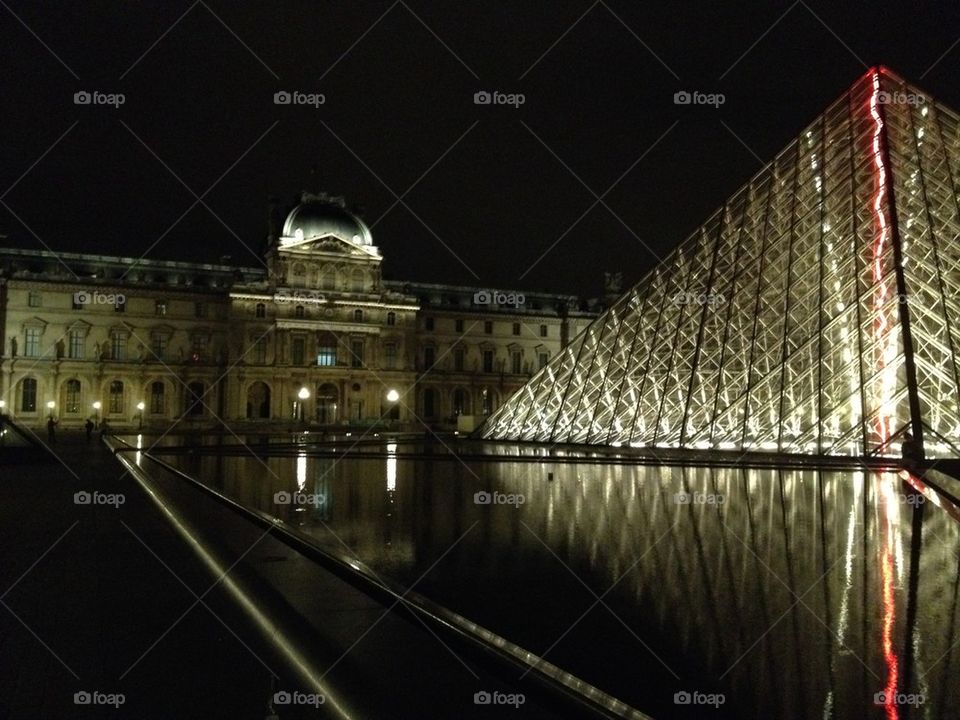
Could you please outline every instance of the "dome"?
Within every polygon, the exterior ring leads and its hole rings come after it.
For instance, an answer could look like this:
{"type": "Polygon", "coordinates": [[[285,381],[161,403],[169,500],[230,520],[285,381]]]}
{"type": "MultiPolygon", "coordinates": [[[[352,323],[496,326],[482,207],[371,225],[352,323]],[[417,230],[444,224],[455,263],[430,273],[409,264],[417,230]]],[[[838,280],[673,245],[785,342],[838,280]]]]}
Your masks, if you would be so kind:
{"type": "Polygon", "coordinates": [[[333,236],[345,242],[360,246],[374,246],[370,230],[360,218],[347,210],[342,200],[323,195],[316,196],[304,194],[301,202],[289,213],[283,226],[281,243],[286,244],[298,243],[302,241],[333,236]]]}

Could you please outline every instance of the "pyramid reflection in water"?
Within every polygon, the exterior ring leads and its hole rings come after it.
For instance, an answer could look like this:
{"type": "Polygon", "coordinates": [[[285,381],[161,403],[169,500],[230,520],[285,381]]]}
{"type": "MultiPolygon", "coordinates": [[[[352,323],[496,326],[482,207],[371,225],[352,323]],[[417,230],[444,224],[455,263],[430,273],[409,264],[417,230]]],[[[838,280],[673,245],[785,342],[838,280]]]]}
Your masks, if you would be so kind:
{"type": "Polygon", "coordinates": [[[960,418],[956,348],[960,348],[960,117],[882,67],[870,70],[693,234],[515,394],[479,430],[483,438],[602,445],[849,455],[897,455],[902,441],[911,434],[928,455],[960,456],[960,418]]]}

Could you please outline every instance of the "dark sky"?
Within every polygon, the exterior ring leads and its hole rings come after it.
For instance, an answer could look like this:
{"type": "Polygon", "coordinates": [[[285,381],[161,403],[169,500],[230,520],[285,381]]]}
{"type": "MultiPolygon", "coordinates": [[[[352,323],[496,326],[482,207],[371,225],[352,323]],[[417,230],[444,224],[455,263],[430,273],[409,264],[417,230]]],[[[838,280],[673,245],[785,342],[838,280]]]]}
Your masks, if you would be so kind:
{"type": "Polygon", "coordinates": [[[402,1],[300,2],[148,1],[83,2],[6,0],[0,5],[3,111],[0,121],[0,228],[13,246],[208,261],[230,254],[236,263],[255,265],[265,237],[268,198],[274,194],[289,203],[303,189],[324,189],[360,206],[384,254],[388,278],[599,294],[604,269],[622,270],[628,284],[636,280],[752,175],[863,72],[866,64],[884,63],[947,104],[960,108],[960,5],[952,2],[663,2],[527,0],[493,3],[402,1]],[[274,105],[276,90],[325,94],[321,108],[274,105]],[[678,90],[726,94],[721,108],[674,105],[678,90]],[[477,90],[525,94],[521,108],[473,104],[477,90]],[[122,107],[74,105],[77,90],[125,94],[122,107]],[[592,210],[601,194],[642,157],[592,210]]]}

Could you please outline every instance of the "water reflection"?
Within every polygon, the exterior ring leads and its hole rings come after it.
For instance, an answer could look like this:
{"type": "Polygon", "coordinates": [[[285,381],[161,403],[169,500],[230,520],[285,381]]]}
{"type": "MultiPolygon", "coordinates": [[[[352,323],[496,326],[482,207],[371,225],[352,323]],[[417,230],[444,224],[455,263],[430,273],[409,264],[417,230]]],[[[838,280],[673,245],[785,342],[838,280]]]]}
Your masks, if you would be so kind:
{"type": "Polygon", "coordinates": [[[476,526],[415,589],[530,649],[656,717],[782,718],[954,717],[960,704],[960,684],[954,681],[957,652],[959,523],[912,491],[896,474],[846,471],[672,468],[560,463],[427,461],[404,459],[392,442],[383,456],[360,460],[313,457],[308,452],[284,457],[192,456],[178,458],[184,469],[240,501],[293,523],[340,552],[347,546],[377,572],[411,584],[476,522],[476,526]],[[675,692],[725,693],[726,702],[718,708],[674,705],[675,692]],[[272,502],[275,492],[313,492],[323,500],[301,509],[272,502]],[[522,497],[524,502],[477,504],[477,493],[522,497]]]}

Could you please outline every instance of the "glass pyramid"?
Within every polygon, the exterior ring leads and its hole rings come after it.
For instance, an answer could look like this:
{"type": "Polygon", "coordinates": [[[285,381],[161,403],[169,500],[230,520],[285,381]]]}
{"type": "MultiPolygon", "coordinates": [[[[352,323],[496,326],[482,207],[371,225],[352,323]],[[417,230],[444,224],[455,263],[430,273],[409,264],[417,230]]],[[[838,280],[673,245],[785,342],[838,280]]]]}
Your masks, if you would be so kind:
{"type": "Polygon", "coordinates": [[[486,421],[478,434],[489,439],[606,445],[856,456],[899,455],[904,439],[927,456],[960,456],[960,370],[957,353],[960,338],[960,117],[880,66],[871,69],[685,241],[573,341],[486,421]]]}

